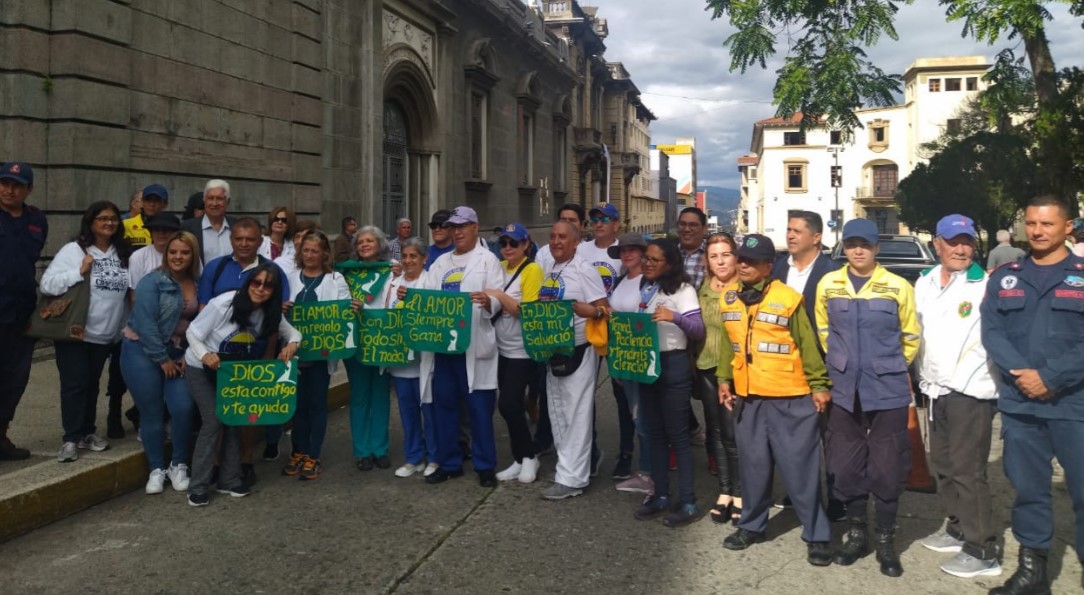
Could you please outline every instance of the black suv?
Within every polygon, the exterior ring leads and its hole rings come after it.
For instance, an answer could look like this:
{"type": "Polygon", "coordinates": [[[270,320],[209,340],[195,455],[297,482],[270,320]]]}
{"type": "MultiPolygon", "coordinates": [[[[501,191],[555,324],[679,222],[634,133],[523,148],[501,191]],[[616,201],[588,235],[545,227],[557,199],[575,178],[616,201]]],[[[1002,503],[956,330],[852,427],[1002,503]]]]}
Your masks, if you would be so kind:
{"type": "MultiPolygon", "coordinates": [[[[929,249],[919,238],[909,235],[901,235],[881,234],[879,238],[880,251],[877,256],[877,261],[888,270],[906,279],[913,285],[920,276],[921,272],[937,264],[936,260],[929,249]]],[[[846,257],[843,253],[841,241],[832,252],[832,259],[842,262],[846,262],[846,257]]]]}

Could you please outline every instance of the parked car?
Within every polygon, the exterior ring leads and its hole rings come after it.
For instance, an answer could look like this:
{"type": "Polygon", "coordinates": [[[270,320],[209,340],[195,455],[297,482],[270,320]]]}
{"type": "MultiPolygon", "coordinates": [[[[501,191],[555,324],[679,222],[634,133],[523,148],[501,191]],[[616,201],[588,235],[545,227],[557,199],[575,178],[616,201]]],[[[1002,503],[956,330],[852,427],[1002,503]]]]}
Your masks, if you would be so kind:
{"type": "MultiPolygon", "coordinates": [[[[919,238],[909,235],[899,235],[883,234],[879,236],[880,249],[876,260],[888,270],[906,279],[913,285],[920,276],[923,271],[936,265],[937,261],[928,247],[919,238]]],[[[842,262],[846,261],[846,257],[843,253],[842,242],[833,249],[832,259],[842,262]]]]}

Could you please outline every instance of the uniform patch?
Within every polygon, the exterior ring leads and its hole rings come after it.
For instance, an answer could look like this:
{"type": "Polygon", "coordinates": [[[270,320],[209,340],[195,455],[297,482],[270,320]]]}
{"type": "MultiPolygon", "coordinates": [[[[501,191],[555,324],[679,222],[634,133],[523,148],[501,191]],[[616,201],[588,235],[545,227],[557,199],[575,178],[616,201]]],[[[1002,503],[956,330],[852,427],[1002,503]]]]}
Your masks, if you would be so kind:
{"type": "Polygon", "coordinates": [[[873,285],[870,290],[874,293],[884,293],[899,294],[899,288],[876,285],[873,285]]]}
{"type": "Polygon", "coordinates": [[[968,301],[964,301],[959,304],[958,309],[958,313],[961,318],[966,318],[971,314],[973,307],[972,303],[968,301]]]}
{"type": "Polygon", "coordinates": [[[1007,275],[1000,280],[1000,286],[1004,289],[1011,289],[1015,288],[1018,282],[1018,278],[1014,275],[1007,275]]]}
{"type": "Polygon", "coordinates": [[[21,167],[16,163],[17,164],[12,164],[9,168],[9,172],[15,174],[17,174],[21,172],[21,167]]]}
{"type": "Polygon", "coordinates": [[[1079,290],[1075,290],[1055,289],[1055,297],[1068,298],[1084,300],[1084,291],[1079,290]]]}
{"type": "Polygon", "coordinates": [[[1065,277],[1067,278],[1063,282],[1071,287],[1079,288],[1084,287],[1084,278],[1077,276],[1071,276],[1073,275],[1065,277]]]}
{"type": "Polygon", "coordinates": [[[998,296],[1003,298],[1008,297],[1024,297],[1025,293],[1022,289],[1003,289],[998,292],[998,296]]]}
{"type": "Polygon", "coordinates": [[[746,247],[751,248],[755,248],[758,244],[758,239],[754,237],[749,237],[746,241],[746,247]]]}
{"type": "Polygon", "coordinates": [[[847,295],[847,291],[844,289],[826,289],[824,293],[825,296],[840,295],[847,295]]]}
{"type": "Polygon", "coordinates": [[[724,301],[728,304],[733,304],[737,299],[737,291],[731,290],[726,292],[724,296],[724,301]]]}

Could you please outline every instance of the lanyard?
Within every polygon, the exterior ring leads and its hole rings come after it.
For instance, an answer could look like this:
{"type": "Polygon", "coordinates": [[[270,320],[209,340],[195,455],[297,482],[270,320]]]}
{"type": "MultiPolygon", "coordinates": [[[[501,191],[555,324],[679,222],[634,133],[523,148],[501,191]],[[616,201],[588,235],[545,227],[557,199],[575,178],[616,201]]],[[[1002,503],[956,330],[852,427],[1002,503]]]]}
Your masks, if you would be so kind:
{"type": "Polygon", "coordinates": [[[651,301],[657,293],[659,289],[659,285],[657,282],[641,283],[640,294],[639,312],[644,313],[651,301]]]}

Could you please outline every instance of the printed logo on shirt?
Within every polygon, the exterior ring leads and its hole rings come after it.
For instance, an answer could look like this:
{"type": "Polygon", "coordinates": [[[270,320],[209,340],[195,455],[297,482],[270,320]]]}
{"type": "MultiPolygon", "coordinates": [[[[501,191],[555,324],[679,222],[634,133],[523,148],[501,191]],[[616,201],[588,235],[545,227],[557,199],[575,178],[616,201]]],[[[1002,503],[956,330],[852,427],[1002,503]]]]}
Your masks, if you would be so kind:
{"type": "Polygon", "coordinates": [[[619,275],[617,270],[609,262],[603,261],[599,261],[594,263],[593,263],[597,270],[602,280],[602,281],[608,297],[611,293],[615,281],[619,275]]]}
{"type": "Polygon", "coordinates": [[[129,288],[129,280],[126,270],[121,267],[120,259],[112,257],[93,260],[91,276],[95,289],[114,292],[126,292],[129,288]]]}
{"type": "Polygon", "coordinates": [[[967,318],[972,312],[973,306],[971,302],[967,301],[964,301],[959,304],[958,309],[958,313],[961,318],[967,318]]]}
{"type": "Polygon", "coordinates": [[[259,359],[263,354],[267,346],[266,340],[258,339],[252,329],[239,329],[225,338],[220,344],[218,350],[219,355],[229,360],[238,360],[259,359]]]}
{"type": "Polygon", "coordinates": [[[539,294],[539,301],[554,301],[563,299],[565,288],[564,280],[558,275],[550,274],[543,282],[539,294]]]}
{"type": "Polygon", "coordinates": [[[1070,275],[1065,278],[1064,282],[1065,284],[1075,288],[1079,288],[1084,287],[1084,278],[1077,276],[1070,275]]]}
{"type": "Polygon", "coordinates": [[[724,301],[728,304],[733,304],[737,299],[737,291],[731,290],[726,292],[724,296],[724,301]]]}
{"type": "Polygon", "coordinates": [[[1000,284],[1003,289],[1011,289],[1015,288],[1018,282],[1018,278],[1014,275],[1007,275],[1001,279],[1000,284]]]}
{"type": "Polygon", "coordinates": [[[450,270],[444,274],[441,280],[441,286],[442,290],[447,291],[459,292],[463,278],[464,269],[463,267],[459,267],[450,270]]]}

